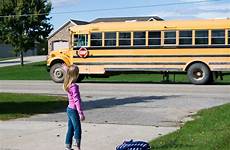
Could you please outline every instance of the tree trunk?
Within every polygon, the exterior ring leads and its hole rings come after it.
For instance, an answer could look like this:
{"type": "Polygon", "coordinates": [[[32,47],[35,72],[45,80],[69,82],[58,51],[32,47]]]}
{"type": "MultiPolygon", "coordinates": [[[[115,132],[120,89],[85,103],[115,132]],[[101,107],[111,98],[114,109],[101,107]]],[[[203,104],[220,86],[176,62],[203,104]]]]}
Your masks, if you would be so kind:
{"type": "Polygon", "coordinates": [[[23,51],[20,51],[20,54],[21,66],[24,66],[23,55],[23,51]]]}

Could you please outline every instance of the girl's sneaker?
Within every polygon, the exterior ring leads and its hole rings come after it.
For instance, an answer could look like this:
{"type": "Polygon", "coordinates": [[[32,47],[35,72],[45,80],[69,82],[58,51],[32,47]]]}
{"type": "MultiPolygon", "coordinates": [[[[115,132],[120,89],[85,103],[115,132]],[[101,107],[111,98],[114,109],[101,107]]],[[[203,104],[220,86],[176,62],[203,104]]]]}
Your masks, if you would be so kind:
{"type": "Polygon", "coordinates": [[[74,150],[70,148],[69,148],[65,148],[65,150],[74,150]]]}

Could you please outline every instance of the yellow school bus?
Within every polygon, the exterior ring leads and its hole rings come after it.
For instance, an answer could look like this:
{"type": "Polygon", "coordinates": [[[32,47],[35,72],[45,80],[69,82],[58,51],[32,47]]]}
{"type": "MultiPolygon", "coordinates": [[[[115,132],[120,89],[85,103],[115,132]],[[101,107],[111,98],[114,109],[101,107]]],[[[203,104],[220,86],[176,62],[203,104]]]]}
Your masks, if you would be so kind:
{"type": "Polygon", "coordinates": [[[70,48],[51,52],[48,57],[47,65],[50,69],[50,75],[55,82],[63,82],[63,71],[61,67],[61,63],[64,63],[68,65],[75,64],[80,68],[80,81],[84,76],[103,75],[108,75],[120,73],[143,72],[187,72],[188,79],[194,84],[206,84],[212,81],[215,73],[225,71],[230,71],[230,19],[207,19],[203,20],[183,20],[161,21],[120,22],[103,22],[84,25],[74,26],[70,28],[71,36],[70,48]]]}

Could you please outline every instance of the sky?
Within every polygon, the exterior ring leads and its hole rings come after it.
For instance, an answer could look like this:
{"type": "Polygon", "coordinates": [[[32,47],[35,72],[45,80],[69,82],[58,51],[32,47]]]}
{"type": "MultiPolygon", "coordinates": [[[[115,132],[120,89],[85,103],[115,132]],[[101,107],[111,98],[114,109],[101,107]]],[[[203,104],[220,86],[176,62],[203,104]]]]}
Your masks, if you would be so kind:
{"type": "Polygon", "coordinates": [[[166,20],[183,19],[197,19],[204,18],[208,19],[219,18],[230,18],[230,0],[51,0],[53,8],[50,15],[52,17],[51,22],[54,26],[54,31],[63,25],[71,19],[79,20],[84,21],[91,21],[97,18],[112,17],[126,17],[149,16],[158,16],[166,20]],[[127,8],[125,9],[116,9],[118,8],[127,8]],[[196,3],[190,3],[192,2],[198,2],[196,3]],[[138,7],[142,5],[144,7],[138,7]]]}

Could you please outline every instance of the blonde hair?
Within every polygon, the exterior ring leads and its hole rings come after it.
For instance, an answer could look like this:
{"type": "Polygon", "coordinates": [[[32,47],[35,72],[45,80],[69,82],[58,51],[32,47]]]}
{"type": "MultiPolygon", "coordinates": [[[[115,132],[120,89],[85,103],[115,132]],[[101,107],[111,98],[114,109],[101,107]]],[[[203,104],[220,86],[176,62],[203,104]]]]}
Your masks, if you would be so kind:
{"type": "Polygon", "coordinates": [[[75,65],[71,65],[66,71],[66,73],[64,79],[63,89],[66,91],[68,91],[70,85],[74,82],[76,82],[77,79],[79,75],[79,68],[75,65]]]}

